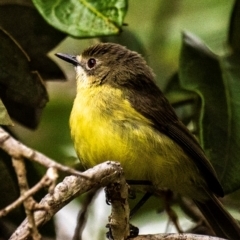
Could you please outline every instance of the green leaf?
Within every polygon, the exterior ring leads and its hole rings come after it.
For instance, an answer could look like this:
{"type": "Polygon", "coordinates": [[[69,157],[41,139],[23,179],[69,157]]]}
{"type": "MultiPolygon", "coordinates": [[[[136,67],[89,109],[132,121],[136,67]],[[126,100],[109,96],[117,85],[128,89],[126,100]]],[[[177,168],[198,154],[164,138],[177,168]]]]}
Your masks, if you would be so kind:
{"type": "Polygon", "coordinates": [[[183,34],[183,40],[180,59],[180,67],[179,74],[181,85],[184,89],[196,92],[200,97],[202,102],[201,107],[201,113],[199,118],[198,125],[200,132],[200,140],[208,156],[215,168],[226,193],[232,192],[240,187],[240,163],[239,159],[240,153],[240,109],[239,105],[240,101],[240,82],[238,71],[233,71],[238,67],[233,68],[230,59],[223,59],[223,70],[221,67],[221,60],[207,48],[200,40],[188,33],[183,34]]]}
{"type": "Polygon", "coordinates": [[[27,4],[21,1],[16,2],[15,4],[11,1],[5,1],[0,4],[4,4],[0,8],[0,23],[1,27],[11,35],[21,46],[27,54],[31,60],[31,69],[39,72],[42,78],[48,80],[61,80],[65,79],[64,75],[58,65],[49,58],[48,59],[47,53],[58,45],[67,35],[55,29],[48,24],[47,23],[38,12],[31,2],[27,4]]]}
{"type": "Polygon", "coordinates": [[[195,93],[191,91],[186,90],[182,88],[181,88],[178,74],[176,72],[169,80],[165,90],[164,93],[165,95],[168,99],[171,104],[172,105],[178,107],[178,106],[182,106],[189,103],[191,104],[195,104],[198,100],[198,95],[195,93]]]}
{"type": "Polygon", "coordinates": [[[129,29],[125,29],[125,30],[121,32],[122,33],[116,36],[105,36],[100,38],[100,41],[103,42],[111,42],[120,44],[127,47],[129,49],[133,51],[135,51],[142,55],[146,59],[147,56],[146,51],[142,42],[139,37],[138,37],[134,31],[130,31],[129,29]]]}
{"type": "MultiPolygon", "coordinates": [[[[0,179],[0,190],[1,194],[0,203],[0,209],[4,208],[13,202],[18,198],[20,194],[19,192],[19,188],[16,176],[16,174],[13,168],[11,158],[8,154],[1,149],[0,150],[0,172],[1,170],[0,179]]],[[[2,232],[2,225],[6,223],[6,227],[11,222],[12,226],[17,225],[18,225],[22,222],[25,217],[24,209],[20,206],[11,211],[8,215],[0,219],[1,229],[1,238],[3,233],[7,235],[7,234],[10,235],[9,231],[6,231],[2,232]]],[[[10,237],[8,235],[7,239],[10,237]]]]}
{"type": "Polygon", "coordinates": [[[227,138],[225,140],[225,147],[227,151],[226,161],[227,165],[225,171],[227,172],[223,172],[222,178],[225,188],[231,191],[239,189],[240,183],[240,160],[239,162],[240,154],[240,71],[239,67],[240,65],[240,61],[239,56],[230,56],[221,58],[221,64],[223,73],[223,77],[225,85],[225,91],[228,107],[228,113],[227,117],[228,123],[228,129],[226,129],[226,134],[227,138]]]}
{"type": "MultiPolygon", "coordinates": [[[[180,85],[179,77],[177,73],[175,73],[169,80],[165,90],[164,93],[167,98],[171,104],[174,108],[178,116],[181,120],[186,126],[194,120],[198,115],[199,111],[199,106],[198,108],[199,102],[199,96],[195,93],[193,91],[189,91],[185,89],[183,89],[180,85]]],[[[195,129],[192,130],[195,132],[195,129]]]]}
{"type": "Polygon", "coordinates": [[[26,54],[11,36],[7,32],[0,28],[0,94],[1,98],[9,113],[11,117],[15,118],[16,120],[29,127],[35,127],[39,121],[33,121],[39,119],[39,110],[43,108],[48,100],[48,96],[45,85],[39,75],[36,71],[31,71],[30,64],[30,59],[26,54]],[[34,111],[35,118],[26,111],[28,109],[33,109],[34,111]]]}
{"type": "Polygon", "coordinates": [[[0,100],[0,125],[13,125],[13,124],[10,117],[9,116],[7,110],[4,105],[1,99],[0,100]]]}
{"type": "Polygon", "coordinates": [[[240,1],[236,0],[235,3],[232,13],[230,23],[229,34],[228,41],[230,45],[233,49],[235,51],[240,51],[240,1]]]}
{"type": "Polygon", "coordinates": [[[11,122],[10,116],[9,116],[7,111],[1,99],[0,100],[0,125],[13,125],[12,120],[11,122]]]}
{"type": "Polygon", "coordinates": [[[57,1],[53,0],[44,1],[46,0],[33,0],[33,2],[40,13],[49,24],[62,31],[72,36],[81,38],[88,37],[92,37],[108,35],[117,35],[121,30],[122,23],[127,10],[127,0],[83,0],[73,0],[69,1],[61,0],[57,1]]]}

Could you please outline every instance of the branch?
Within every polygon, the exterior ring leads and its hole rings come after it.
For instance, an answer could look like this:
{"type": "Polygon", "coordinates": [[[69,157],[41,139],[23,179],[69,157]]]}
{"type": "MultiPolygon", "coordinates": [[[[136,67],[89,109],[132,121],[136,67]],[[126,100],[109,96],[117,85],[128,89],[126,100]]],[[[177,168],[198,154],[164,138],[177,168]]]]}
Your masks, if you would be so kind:
{"type": "Polygon", "coordinates": [[[127,240],[223,240],[223,238],[216,237],[210,236],[193,234],[185,233],[179,233],[181,234],[175,233],[166,233],[164,234],[144,235],[138,236],[134,238],[130,238],[127,240]]]}
{"type": "Polygon", "coordinates": [[[118,182],[115,182],[111,184],[106,187],[107,203],[111,203],[112,211],[111,210],[111,215],[109,217],[109,223],[108,225],[110,238],[116,240],[122,240],[126,239],[130,235],[129,222],[130,210],[128,202],[128,195],[129,187],[123,175],[122,174],[118,182]]]}
{"type": "MultiPolygon", "coordinates": [[[[33,233],[32,230],[44,224],[52,218],[54,214],[76,197],[94,188],[98,188],[112,184],[108,191],[110,193],[111,199],[108,201],[112,203],[112,213],[109,219],[110,233],[115,239],[124,240],[129,234],[129,207],[127,202],[128,194],[128,188],[123,175],[122,169],[119,163],[109,161],[96,166],[83,173],[57,163],[44,155],[27,147],[12,137],[0,127],[0,147],[11,156],[16,166],[15,169],[19,168],[18,164],[23,164],[23,157],[39,163],[48,168],[48,172],[52,172],[50,175],[57,169],[78,176],[71,176],[67,177],[53,189],[54,183],[57,177],[43,177],[41,181],[32,188],[29,191],[26,180],[22,181],[21,176],[18,176],[20,185],[25,185],[21,192],[22,194],[20,198],[11,205],[4,209],[0,214],[4,215],[7,212],[14,208],[14,206],[23,202],[27,211],[28,218],[24,220],[11,237],[10,240],[21,240],[26,239],[31,235],[37,239],[38,232],[33,233]],[[46,184],[46,185],[50,186],[50,193],[43,198],[38,205],[30,196],[46,184]],[[34,212],[32,211],[34,206],[34,212]]],[[[135,237],[134,240],[147,240],[145,239],[157,240],[161,239],[176,240],[180,239],[183,240],[220,240],[220,238],[216,237],[203,236],[191,234],[159,234],[155,235],[144,235],[135,237]]],[[[24,170],[19,172],[24,172],[24,170]]]]}
{"type": "MultiPolygon", "coordinates": [[[[97,188],[111,184],[113,182],[118,180],[122,173],[122,169],[119,163],[108,161],[88,170],[81,174],[84,176],[70,176],[66,177],[63,181],[56,186],[52,194],[47,194],[38,205],[44,209],[48,209],[48,211],[42,210],[38,210],[34,212],[34,216],[36,227],[40,226],[44,224],[52,218],[56,212],[57,212],[66,205],[73,199],[78,196],[92,189],[93,188],[97,188]]],[[[30,236],[27,219],[26,218],[13,234],[9,240],[23,240],[30,236]]]]}
{"type": "MultiPolygon", "coordinates": [[[[49,192],[52,192],[52,186],[56,186],[55,182],[57,178],[58,177],[55,169],[51,168],[50,167],[47,171],[47,172],[37,184],[27,191],[21,194],[21,196],[15,201],[11,204],[6,207],[0,211],[0,218],[7,215],[8,213],[20,205],[28,198],[33,195],[41,189],[45,187],[49,187],[49,192]]],[[[37,206],[38,208],[39,210],[39,206],[37,206]]]]}
{"type": "MultiPolygon", "coordinates": [[[[39,233],[37,228],[35,224],[33,213],[34,206],[37,205],[37,204],[32,197],[27,197],[29,198],[24,199],[23,205],[24,205],[25,212],[28,220],[28,228],[30,232],[33,239],[33,240],[37,240],[41,239],[41,235],[39,233]]],[[[21,195],[25,194],[27,192],[29,188],[26,176],[26,172],[24,160],[23,158],[17,158],[19,159],[13,158],[12,159],[13,165],[17,176],[20,192],[21,195]]]]}
{"type": "Polygon", "coordinates": [[[47,168],[55,168],[61,171],[66,172],[70,174],[81,176],[83,176],[80,172],[75,170],[71,168],[60,164],[49,158],[43,154],[26,146],[15,139],[8,133],[0,127],[0,148],[1,148],[11,156],[16,159],[22,158],[26,158],[30,160],[38,163],[46,167],[47,168]]]}

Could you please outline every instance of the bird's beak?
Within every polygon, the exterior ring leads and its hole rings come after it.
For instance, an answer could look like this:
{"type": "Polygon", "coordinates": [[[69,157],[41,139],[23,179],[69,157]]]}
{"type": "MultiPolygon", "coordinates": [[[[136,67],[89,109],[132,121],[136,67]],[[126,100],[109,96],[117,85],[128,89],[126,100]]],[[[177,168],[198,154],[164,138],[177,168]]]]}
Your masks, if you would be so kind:
{"type": "Polygon", "coordinates": [[[74,65],[75,66],[81,65],[80,64],[76,58],[76,56],[66,54],[60,53],[56,53],[55,55],[61,59],[74,65]]]}

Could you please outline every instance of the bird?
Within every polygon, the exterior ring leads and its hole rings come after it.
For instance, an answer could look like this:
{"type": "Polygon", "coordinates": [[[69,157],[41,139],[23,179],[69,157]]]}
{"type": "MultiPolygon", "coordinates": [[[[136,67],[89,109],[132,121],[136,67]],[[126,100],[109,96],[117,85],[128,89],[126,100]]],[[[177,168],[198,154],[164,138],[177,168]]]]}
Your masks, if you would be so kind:
{"type": "Polygon", "coordinates": [[[86,169],[108,160],[112,160],[120,162],[127,180],[148,181],[158,189],[168,189],[181,195],[192,198],[216,234],[220,237],[235,240],[240,238],[240,229],[238,224],[222,205],[218,198],[224,196],[224,192],[216,173],[213,167],[196,138],[180,120],[176,114],[173,108],[156,83],[153,71],[147,64],[144,58],[138,53],[130,50],[120,44],[112,43],[99,43],[85,49],[80,55],[73,55],[61,53],[56,53],[57,57],[73,65],[76,72],[76,95],[69,120],[71,136],[78,156],[82,164],[86,169]]]}

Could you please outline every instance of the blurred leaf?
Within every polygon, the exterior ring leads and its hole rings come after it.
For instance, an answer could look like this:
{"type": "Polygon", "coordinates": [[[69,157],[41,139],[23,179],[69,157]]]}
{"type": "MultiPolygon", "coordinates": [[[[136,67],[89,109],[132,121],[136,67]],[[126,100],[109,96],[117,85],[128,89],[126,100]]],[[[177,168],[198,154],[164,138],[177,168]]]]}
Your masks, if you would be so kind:
{"type": "Polygon", "coordinates": [[[180,84],[178,75],[177,73],[173,75],[169,80],[165,90],[164,93],[167,97],[171,104],[171,105],[176,106],[180,105],[181,106],[185,103],[194,103],[198,97],[199,96],[195,93],[182,88],[180,84]]]}
{"type": "Polygon", "coordinates": [[[240,143],[239,139],[240,133],[240,112],[239,107],[240,99],[240,95],[238,90],[240,86],[239,80],[233,71],[232,66],[229,69],[229,62],[225,60],[223,63],[228,65],[228,70],[224,69],[223,75],[229,76],[227,80],[222,77],[222,71],[219,58],[210,51],[200,40],[188,33],[183,34],[183,42],[181,51],[179,75],[181,84],[184,89],[190,90],[196,92],[201,98],[202,103],[201,112],[198,124],[200,131],[200,140],[205,150],[216,170],[226,193],[236,190],[240,185],[240,163],[239,158],[240,150],[240,143]]]}
{"type": "MultiPolygon", "coordinates": [[[[1,194],[0,203],[0,209],[2,209],[7,206],[14,201],[19,197],[19,190],[15,172],[14,172],[10,156],[6,154],[3,150],[0,149],[0,172],[1,170],[0,179],[0,190],[1,194]]],[[[25,217],[25,213],[21,205],[20,207],[18,207],[12,211],[6,216],[1,218],[0,221],[0,233],[1,239],[9,239],[9,238],[16,227],[22,222],[25,217]]]]}
{"type": "Polygon", "coordinates": [[[167,98],[171,104],[175,109],[176,112],[178,116],[185,125],[188,125],[190,121],[198,119],[199,111],[199,97],[195,92],[186,90],[181,87],[178,75],[176,72],[169,80],[165,90],[164,93],[167,98]]]}
{"type": "Polygon", "coordinates": [[[18,103],[9,99],[5,99],[4,102],[5,107],[8,109],[8,112],[11,117],[12,118],[16,120],[23,125],[31,129],[35,129],[38,125],[40,121],[40,118],[42,114],[43,110],[43,108],[33,107],[18,103]]]}
{"type": "Polygon", "coordinates": [[[41,123],[41,128],[36,129],[36,131],[32,132],[27,131],[28,135],[24,135],[25,130],[18,133],[22,136],[24,136],[25,144],[33,148],[37,149],[53,159],[57,159],[57,161],[61,163],[69,166],[73,166],[76,161],[78,162],[80,160],[72,159],[68,156],[76,156],[71,139],[68,122],[71,111],[72,105],[72,101],[61,99],[59,99],[61,94],[63,95],[60,90],[58,97],[53,97],[44,110],[41,123]],[[45,143],[48,142],[48,144],[45,143]]]}
{"type": "Polygon", "coordinates": [[[10,115],[10,116],[14,118],[21,123],[29,127],[35,127],[38,122],[38,116],[39,114],[37,109],[43,108],[48,100],[48,95],[44,84],[37,72],[30,70],[29,65],[30,61],[28,56],[26,54],[10,35],[4,30],[0,29],[0,96],[10,115]],[[36,118],[32,120],[26,111],[22,116],[22,111],[28,108],[33,108],[35,113],[36,118]]]}
{"type": "MultiPolygon", "coordinates": [[[[0,190],[1,194],[0,203],[0,209],[4,208],[5,207],[12,202],[18,198],[19,194],[19,190],[17,182],[16,175],[13,169],[10,156],[5,153],[4,151],[0,150],[0,172],[1,170],[0,179],[0,190]]],[[[21,216],[24,217],[24,215],[21,216]]]]}
{"type": "Polygon", "coordinates": [[[47,53],[63,40],[66,36],[66,35],[55,29],[45,22],[44,20],[32,4],[31,1],[24,1],[23,3],[20,1],[16,1],[16,4],[12,3],[15,1],[2,1],[0,7],[0,26],[13,36],[14,38],[21,46],[31,59],[31,69],[39,72],[43,79],[49,79],[54,80],[65,79],[64,75],[61,70],[52,60],[47,57],[47,53]]]}
{"type": "Polygon", "coordinates": [[[129,30],[130,29],[126,29],[123,31],[118,35],[116,36],[105,36],[100,38],[100,41],[103,42],[111,42],[120,44],[127,47],[128,48],[139,53],[145,57],[146,59],[146,52],[142,42],[140,40],[134,32],[129,30]]]}
{"type": "Polygon", "coordinates": [[[229,34],[229,38],[228,40],[230,45],[234,50],[235,51],[240,51],[240,1],[238,0],[236,0],[235,3],[232,14],[230,22],[229,34]]]}
{"type": "Polygon", "coordinates": [[[7,111],[1,99],[0,100],[0,125],[13,125],[12,120],[11,122],[10,116],[9,116],[7,111]]]}
{"type": "Polygon", "coordinates": [[[227,100],[228,108],[228,128],[226,132],[225,139],[225,147],[227,150],[226,159],[226,163],[228,163],[226,171],[222,175],[222,181],[224,186],[229,192],[234,190],[239,189],[240,183],[240,174],[239,176],[240,168],[240,160],[239,162],[240,154],[240,60],[239,56],[230,56],[222,58],[221,63],[222,68],[223,72],[223,76],[225,87],[225,92],[227,100]]]}
{"type": "Polygon", "coordinates": [[[97,1],[93,0],[74,0],[70,1],[60,0],[56,2],[55,0],[33,0],[33,2],[40,13],[49,24],[62,31],[72,36],[81,38],[88,37],[92,37],[118,34],[121,30],[122,23],[127,10],[127,0],[110,0],[112,1],[100,0],[97,1]]]}
{"type": "Polygon", "coordinates": [[[48,97],[45,86],[37,72],[32,72],[29,68],[30,59],[22,49],[8,33],[0,28],[0,44],[1,48],[0,61],[0,66],[1,70],[0,75],[1,93],[2,91],[6,97],[11,99],[17,102],[32,106],[33,107],[44,107],[47,101],[48,101],[48,97]]]}

